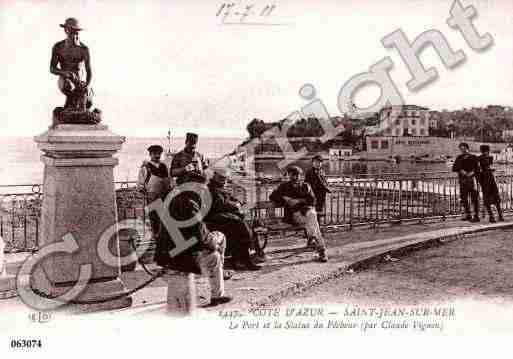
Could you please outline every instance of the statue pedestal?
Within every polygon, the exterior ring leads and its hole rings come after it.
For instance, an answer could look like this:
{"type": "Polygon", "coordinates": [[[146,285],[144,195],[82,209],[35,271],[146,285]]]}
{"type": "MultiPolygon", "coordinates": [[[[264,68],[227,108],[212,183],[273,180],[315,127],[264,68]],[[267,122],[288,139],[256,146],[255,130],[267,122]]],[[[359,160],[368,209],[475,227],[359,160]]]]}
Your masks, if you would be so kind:
{"type": "MultiPolygon", "coordinates": [[[[112,257],[118,256],[119,247],[116,224],[117,218],[113,169],[119,161],[111,156],[121,148],[125,138],[111,133],[105,125],[88,125],[60,124],[34,139],[43,153],[41,159],[44,165],[43,203],[41,213],[41,228],[39,241],[41,248],[53,243],[63,241],[65,236],[74,240],[79,248],[72,253],[53,253],[42,259],[32,276],[31,281],[33,287],[51,295],[62,295],[77,283],[81,266],[91,264],[92,274],[84,291],[75,300],[80,301],[92,301],[116,295],[126,290],[119,277],[121,272],[119,258],[112,263],[103,263],[98,245],[106,230],[110,230],[110,239],[107,243],[112,257]]],[[[80,309],[91,311],[126,307],[132,305],[130,296],[111,301],[86,305],[80,309]]]]}

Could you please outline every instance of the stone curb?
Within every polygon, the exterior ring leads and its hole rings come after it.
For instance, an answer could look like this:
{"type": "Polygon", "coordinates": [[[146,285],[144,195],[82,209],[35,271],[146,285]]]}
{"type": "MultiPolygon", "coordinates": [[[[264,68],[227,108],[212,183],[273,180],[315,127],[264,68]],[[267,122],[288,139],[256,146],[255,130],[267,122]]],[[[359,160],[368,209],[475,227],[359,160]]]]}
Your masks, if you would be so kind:
{"type": "MultiPolygon", "coordinates": [[[[412,251],[425,248],[438,242],[441,244],[460,239],[467,235],[485,232],[489,231],[513,228],[513,223],[501,223],[499,224],[482,225],[476,228],[468,227],[462,227],[458,230],[452,229],[450,233],[429,237],[423,240],[404,240],[386,245],[381,246],[381,249],[375,250],[371,255],[365,255],[349,264],[344,265],[334,270],[329,271],[307,280],[287,285],[286,287],[249,303],[252,308],[275,306],[280,303],[283,299],[299,294],[311,288],[329,281],[330,280],[339,278],[348,273],[348,271],[357,268],[363,268],[375,262],[382,261],[386,255],[395,256],[402,256],[412,251]]],[[[394,237],[387,240],[393,242],[401,238],[414,237],[419,235],[412,235],[408,236],[394,237]]]]}

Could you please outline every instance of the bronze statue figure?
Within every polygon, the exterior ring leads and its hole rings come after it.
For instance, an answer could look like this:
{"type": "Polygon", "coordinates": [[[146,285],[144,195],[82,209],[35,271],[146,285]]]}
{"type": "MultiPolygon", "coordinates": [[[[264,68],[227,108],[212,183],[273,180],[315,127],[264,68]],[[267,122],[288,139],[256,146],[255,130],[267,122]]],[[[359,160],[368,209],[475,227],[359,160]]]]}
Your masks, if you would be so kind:
{"type": "Polygon", "coordinates": [[[57,43],[53,46],[50,66],[50,72],[59,76],[58,85],[60,89],[66,97],[66,101],[63,107],[57,107],[54,111],[54,125],[61,123],[90,124],[98,124],[101,120],[101,111],[97,109],[91,111],[92,105],[92,90],[89,86],[92,78],[92,72],[90,62],[89,48],[79,41],[79,33],[82,29],[79,25],[78,20],[74,18],[68,18],[60,26],[64,28],[67,38],[57,43]],[[85,82],[84,78],[82,70],[85,70],[85,82]]]}

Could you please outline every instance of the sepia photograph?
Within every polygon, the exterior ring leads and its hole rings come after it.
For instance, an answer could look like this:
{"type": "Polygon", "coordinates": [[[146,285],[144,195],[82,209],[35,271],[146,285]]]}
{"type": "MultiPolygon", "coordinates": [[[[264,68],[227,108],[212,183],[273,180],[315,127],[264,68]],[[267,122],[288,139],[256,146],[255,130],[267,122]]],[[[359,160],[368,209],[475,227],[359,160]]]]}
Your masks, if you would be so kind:
{"type": "Polygon", "coordinates": [[[509,0],[305,0],[220,2],[211,0],[1,0],[0,5],[0,269],[0,354],[60,357],[102,355],[211,355],[260,357],[265,354],[307,357],[334,355],[413,357],[489,356],[506,345],[513,332],[513,3],[509,0]]]}

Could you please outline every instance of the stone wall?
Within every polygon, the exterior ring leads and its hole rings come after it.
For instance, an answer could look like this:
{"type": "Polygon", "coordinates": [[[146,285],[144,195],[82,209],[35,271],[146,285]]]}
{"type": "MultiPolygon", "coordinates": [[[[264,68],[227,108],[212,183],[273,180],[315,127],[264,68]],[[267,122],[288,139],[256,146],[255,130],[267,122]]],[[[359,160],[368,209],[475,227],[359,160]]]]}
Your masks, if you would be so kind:
{"type": "MultiPolygon", "coordinates": [[[[458,146],[461,141],[456,139],[452,139],[439,137],[431,137],[413,136],[409,137],[391,136],[369,136],[366,138],[367,152],[370,157],[382,157],[386,158],[398,155],[402,157],[419,156],[417,157],[427,156],[431,157],[450,156],[455,157],[459,152],[458,146]]],[[[489,143],[491,151],[501,151],[506,147],[506,143],[489,143]]],[[[478,153],[481,142],[469,141],[471,152],[478,153]]]]}

